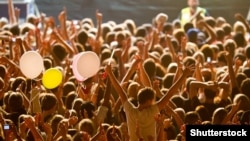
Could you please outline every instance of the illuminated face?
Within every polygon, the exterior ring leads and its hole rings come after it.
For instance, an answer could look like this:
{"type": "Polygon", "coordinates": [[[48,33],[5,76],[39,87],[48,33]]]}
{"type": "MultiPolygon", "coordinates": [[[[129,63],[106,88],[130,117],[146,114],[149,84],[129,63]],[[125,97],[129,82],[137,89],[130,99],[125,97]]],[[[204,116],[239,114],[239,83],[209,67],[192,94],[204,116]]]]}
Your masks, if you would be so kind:
{"type": "Polygon", "coordinates": [[[199,0],[188,0],[188,6],[193,8],[197,8],[195,7],[199,6],[199,0]]]}

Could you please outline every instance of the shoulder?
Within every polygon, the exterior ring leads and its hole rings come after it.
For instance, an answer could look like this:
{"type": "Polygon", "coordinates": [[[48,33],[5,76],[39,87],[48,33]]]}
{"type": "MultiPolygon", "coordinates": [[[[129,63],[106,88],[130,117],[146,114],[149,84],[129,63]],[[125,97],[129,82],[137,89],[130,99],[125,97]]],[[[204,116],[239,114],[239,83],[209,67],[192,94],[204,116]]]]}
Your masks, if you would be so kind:
{"type": "Polygon", "coordinates": [[[181,10],[182,12],[189,11],[189,9],[191,8],[187,7],[185,8],[184,8],[181,10]]]}

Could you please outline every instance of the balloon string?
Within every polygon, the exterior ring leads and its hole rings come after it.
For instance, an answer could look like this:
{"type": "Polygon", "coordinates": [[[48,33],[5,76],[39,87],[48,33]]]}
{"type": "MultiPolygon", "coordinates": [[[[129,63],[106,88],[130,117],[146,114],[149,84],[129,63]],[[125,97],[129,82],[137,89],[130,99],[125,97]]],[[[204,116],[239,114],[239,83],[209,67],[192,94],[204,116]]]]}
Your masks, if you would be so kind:
{"type": "Polygon", "coordinates": [[[113,57],[115,50],[114,48],[112,51],[112,53],[109,59],[108,65],[112,64],[111,63],[111,61],[113,57]]]}

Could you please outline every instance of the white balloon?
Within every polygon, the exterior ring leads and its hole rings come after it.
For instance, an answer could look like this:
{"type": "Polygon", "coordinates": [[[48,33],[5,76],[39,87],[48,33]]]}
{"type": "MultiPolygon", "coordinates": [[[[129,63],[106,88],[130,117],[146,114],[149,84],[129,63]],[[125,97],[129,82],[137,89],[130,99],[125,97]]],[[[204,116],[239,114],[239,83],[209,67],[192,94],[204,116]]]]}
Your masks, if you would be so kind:
{"type": "Polygon", "coordinates": [[[96,53],[95,53],[91,51],[87,51],[83,53],[82,53],[77,60],[77,70],[78,72],[84,79],[85,80],[93,76],[99,71],[100,65],[100,60],[96,53]]]}
{"type": "Polygon", "coordinates": [[[28,51],[24,53],[21,57],[19,63],[21,72],[28,78],[32,79],[37,77],[43,70],[44,68],[43,59],[39,53],[35,51],[28,51]]]}

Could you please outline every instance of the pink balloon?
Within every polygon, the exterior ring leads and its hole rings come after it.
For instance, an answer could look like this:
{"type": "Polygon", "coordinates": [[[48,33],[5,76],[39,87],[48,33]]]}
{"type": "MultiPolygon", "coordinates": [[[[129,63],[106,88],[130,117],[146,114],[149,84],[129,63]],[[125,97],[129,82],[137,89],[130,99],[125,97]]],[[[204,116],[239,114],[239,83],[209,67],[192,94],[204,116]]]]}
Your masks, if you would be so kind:
{"type": "Polygon", "coordinates": [[[77,69],[77,63],[80,57],[84,52],[80,52],[82,53],[79,53],[73,57],[72,66],[72,70],[75,77],[78,81],[82,81],[81,82],[85,80],[86,79],[82,77],[79,73],[77,69]]]}
{"type": "Polygon", "coordinates": [[[89,51],[85,51],[84,53],[80,55],[76,62],[77,62],[77,71],[83,78],[87,79],[93,76],[99,71],[100,65],[100,60],[98,56],[95,52],[89,51]]]}

